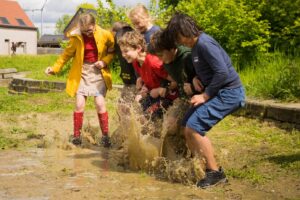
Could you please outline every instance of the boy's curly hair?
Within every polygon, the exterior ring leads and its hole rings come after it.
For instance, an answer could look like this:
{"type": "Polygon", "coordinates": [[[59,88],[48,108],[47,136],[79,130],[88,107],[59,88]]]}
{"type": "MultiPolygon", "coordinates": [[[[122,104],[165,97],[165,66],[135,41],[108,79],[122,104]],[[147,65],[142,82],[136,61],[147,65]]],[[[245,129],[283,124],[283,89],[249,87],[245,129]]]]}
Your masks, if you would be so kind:
{"type": "Polygon", "coordinates": [[[146,52],[147,49],[145,40],[143,35],[136,31],[131,31],[124,33],[124,35],[118,39],[117,43],[121,48],[124,47],[129,47],[135,49],[136,49],[140,46],[142,50],[142,52],[146,52]]]}
{"type": "Polygon", "coordinates": [[[183,13],[177,12],[172,16],[172,17],[168,23],[167,26],[168,36],[175,39],[176,40],[178,40],[178,36],[181,35],[188,38],[198,37],[203,30],[204,29],[200,28],[194,19],[188,15],[183,13]]]}
{"type": "Polygon", "coordinates": [[[163,30],[158,30],[151,36],[150,43],[152,50],[155,54],[161,53],[164,50],[168,50],[168,51],[172,49],[177,49],[174,38],[168,37],[168,35],[167,31],[163,30]]]}

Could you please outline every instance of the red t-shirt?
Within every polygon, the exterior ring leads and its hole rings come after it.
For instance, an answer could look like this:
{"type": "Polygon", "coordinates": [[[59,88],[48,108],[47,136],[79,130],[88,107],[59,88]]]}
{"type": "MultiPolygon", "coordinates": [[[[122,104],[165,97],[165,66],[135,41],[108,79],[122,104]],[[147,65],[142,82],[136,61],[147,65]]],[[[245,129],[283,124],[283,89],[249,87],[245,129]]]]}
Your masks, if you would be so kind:
{"type": "Polygon", "coordinates": [[[149,90],[160,87],[161,82],[162,80],[167,78],[168,74],[165,70],[164,70],[162,61],[161,60],[160,61],[158,57],[151,54],[147,54],[144,62],[142,66],[139,65],[138,61],[133,61],[133,66],[136,71],[140,76],[146,86],[149,90]]]}
{"type": "Polygon", "coordinates": [[[84,35],[83,34],[84,44],[84,61],[87,62],[93,63],[94,62],[98,61],[98,52],[96,44],[94,37],[88,37],[84,35]]]}

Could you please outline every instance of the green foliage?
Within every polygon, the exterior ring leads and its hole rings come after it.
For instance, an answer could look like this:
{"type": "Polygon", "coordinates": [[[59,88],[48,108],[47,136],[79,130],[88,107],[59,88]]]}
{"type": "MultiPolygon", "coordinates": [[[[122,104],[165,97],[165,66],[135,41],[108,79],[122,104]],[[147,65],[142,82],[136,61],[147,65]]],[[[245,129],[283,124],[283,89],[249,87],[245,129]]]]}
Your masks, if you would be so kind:
{"type": "Polygon", "coordinates": [[[78,11],[80,8],[89,9],[96,10],[95,6],[93,4],[87,3],[81,3],[77,8],[78,11]]]}
{"type": "Polygon", "coordinates": [[[270,25],[271,37],[271,43],[273,48],[280,48],[281,50],[290,51],[299,48],[300,44],[300,0],[287,1],[273,0],[263,0],[259,1],[255,0],[242,0],[254,10],[258,10],[261,14],[260,20],[267,20],[270,25]]]}
{"type": "Polygon", "coordinates": [[[55,27],[56,27],[55,34],[63,34],[64,32],[64,30],[72,18],[72,15],[64,14],[66,15],[64,15],[57,20],[55,27]]]}
{"type": "Polygon", "coordinates": [[[106,28],[110,28],[114,22],[120,21],[129,22],[129,20],[126,13],[127,12],[127,8],[121,7],[117,7],[113,2],[113,1],[106,0],[106,2],[108,5],[108,7],[105,7],[102,0],[97,0],[98,4],[97,13],[97,18],[99,22],[101,27],[106,28]]]}
{"type": "Polygon", "coordinates": [[[241,78],[243,82],[247,92],[248,96],[274,99],[278,99],[288,101],[299,101],[300,97],[300,58],[298,57],[287,56],[282,52],[275,52],[273,53],[258,54],[256,59],[244,70],[240,72],[241,78]]]}
{"type": "Polygon", "coordinates": [[[174,11],[174,7],[173,5],[169,5],[167,2],[163,1],[159,1],[157,6],[156,1],[151,1],[150,10],[149,8],[151,15],[155,19],[154,22],[155,24],[163,28],[165,27],[167,23],[170,19],[174,11]]]}
{"type": "Polygon", "coordinates": [[[179,2],[175,10],[186,13],[195,19],[198,23],[206,32],[214,37],[226,50],[231,56],[233,60],[242,63],[242,61],[249,60],[253,58],[257,52],[266,52],[269,47],[269,33],[268,29],[269,27],[266,21],[259,20],[260,14],[257,10],[252,10],[241,2],[239,4],[234,0],[224,0],[220,1],[208,0],[199,1],[195,0],[185,0],[179,2]]]}

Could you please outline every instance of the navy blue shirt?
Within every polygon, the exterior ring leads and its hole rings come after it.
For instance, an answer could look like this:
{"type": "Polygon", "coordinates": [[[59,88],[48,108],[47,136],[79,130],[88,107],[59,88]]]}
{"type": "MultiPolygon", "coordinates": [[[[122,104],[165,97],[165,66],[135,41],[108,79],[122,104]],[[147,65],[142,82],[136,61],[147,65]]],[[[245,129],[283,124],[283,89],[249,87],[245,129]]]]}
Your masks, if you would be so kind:
{"type": "Polygon", "coordinates": [[[205,88],[205,93],[212,97],[216,95],[220,89],[225,89],[236,88],[242,85],[239,76],[234,68],[228,55],[225,51],[219,44],[219,43],[210,36],[205,33],[201,33],[196,43],[192,49],[192,60],[197,76],[205,88]]]}
{"type": "Polygon", "coordinates": [[[150,41],[152,34],[161,29],[160,28],[160,27],[155,25],[154,24],[151,28],[144,33],[143,33],[146,43],[147,47],[147,51],[151,53],[153,53],[153,52],[150,45],[150,41]]]}

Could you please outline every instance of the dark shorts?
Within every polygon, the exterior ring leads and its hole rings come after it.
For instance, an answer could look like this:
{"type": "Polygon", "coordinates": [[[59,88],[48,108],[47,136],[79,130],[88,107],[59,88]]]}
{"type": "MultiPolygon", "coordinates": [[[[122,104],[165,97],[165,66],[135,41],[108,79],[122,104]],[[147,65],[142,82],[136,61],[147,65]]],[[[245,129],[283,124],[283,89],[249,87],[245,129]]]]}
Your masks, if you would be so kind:
{"type": "Polygon", "coordinates": [[[241,107],[245,106],[245,95],[243,87],[231,89],[221,89],[216,96],[207,102],[199,106],[190,108],[185,115],[182,122],[182,126],[188,127],[194,130],[203,136],[216,124],[228,115],[232,113],[241,107]]]}

